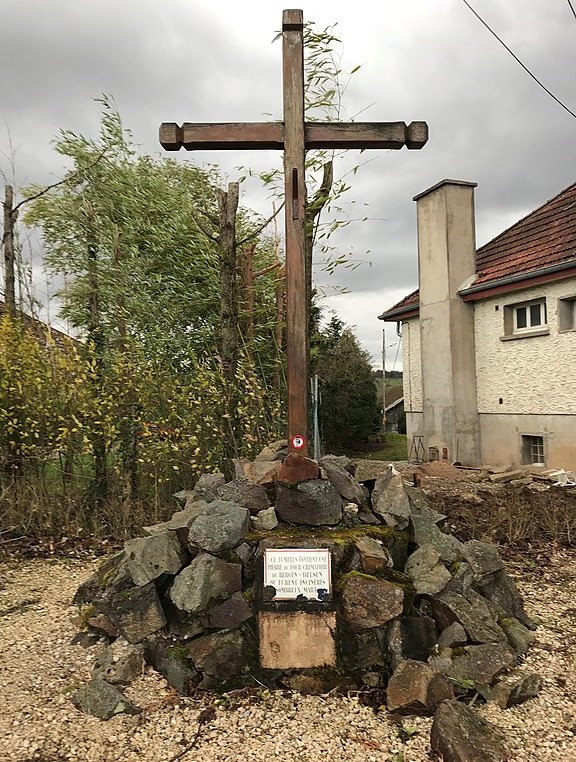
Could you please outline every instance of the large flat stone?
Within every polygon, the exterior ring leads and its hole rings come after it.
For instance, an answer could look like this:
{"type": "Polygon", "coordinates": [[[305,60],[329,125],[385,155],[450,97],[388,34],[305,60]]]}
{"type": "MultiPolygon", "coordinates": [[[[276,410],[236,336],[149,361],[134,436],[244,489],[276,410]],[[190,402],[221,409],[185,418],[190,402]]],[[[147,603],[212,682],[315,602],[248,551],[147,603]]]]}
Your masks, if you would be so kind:
{"type": "Polygon", "coordinates": [[[361,575],[353,575],[346,580],[342,589],[341,597],[344,614],[353,630],[358,631],[380,626],[400,615],[403,609],[404,594],[401,588],[387,581],[361,575]]]}
{"type": "Polygon", "coordinates": [[[276,503],[276,511],[282,520],[291,523],[317,526],[326,525],[336,525],[342,520],[343,510],[342,499],[336,489],[329,482],[321,480],[315,480],[302,483],[295,487],[288,487],[282,484],[278,484],[276,503]]]}
{"type": "Polygon", "coordinates": [[[175,579],[169,593],[170,598],[180,610],[192,613],[198,613],[206,609],[210,602],[221,597],[226,597],[242,589],[241,565],[228,563],[207,553],[200,553],[175,579]]]}
{"type": "Polygon", "coordinates": [[[334,635],[336,628],[336,613],[332,611],[311,612],[295,611],[262,611],[258,614],[260,663],[263,668],[274,669],[299,669],[336,665],[336,646],[334,635]]]}

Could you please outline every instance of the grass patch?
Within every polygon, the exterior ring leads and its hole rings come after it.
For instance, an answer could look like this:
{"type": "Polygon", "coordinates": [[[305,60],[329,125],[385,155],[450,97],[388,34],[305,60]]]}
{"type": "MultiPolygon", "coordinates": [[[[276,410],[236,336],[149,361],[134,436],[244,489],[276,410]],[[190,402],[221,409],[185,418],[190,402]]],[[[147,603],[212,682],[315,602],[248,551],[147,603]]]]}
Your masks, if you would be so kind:
{"type": "Polygon", "coordinates": [[[408,458],[408,453],[407,436],[405,435],[392,432],[387,432],[383,437],[383,441],[376,450],[373,445],[371,449],[366,451],[356,450],[352,453],[346,453],[351,457],[372,460],[399,461],[406,461],[408,458]]]}

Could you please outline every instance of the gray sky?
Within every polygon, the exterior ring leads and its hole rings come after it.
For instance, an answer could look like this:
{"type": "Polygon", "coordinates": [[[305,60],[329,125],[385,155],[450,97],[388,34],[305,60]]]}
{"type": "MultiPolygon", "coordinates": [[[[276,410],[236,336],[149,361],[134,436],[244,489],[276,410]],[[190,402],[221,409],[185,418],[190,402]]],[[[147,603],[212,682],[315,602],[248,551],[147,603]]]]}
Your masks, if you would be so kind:
{"type": "MultiPolygon", "coordinates": [[[[304,17],[322,28],[337,22],[335,32],[343,42],[343,70],[360,65],[343,98],[346,119],[362,111],[362,121],[427,120],[431,138],[422,151],[350,152],[337,171],[345,172],[362,163],[344,200],[344,216],[369,220],[351,224],[331,243],[364,264],[354,270],[341,269],[331,278],[317,271],[317,282],[329,295],[324,303],[355,328],[361,343],[379,363],[383,325],[376,316],[417,285],[415,207],[412,197],[444,177],[476,181],[477,240],[480,245],[576,180],[576,121],[543,92],[459,0],[319,1],[303,3],[304,17]],[[349,294],[334,293],[344,286],[349,294]]],[[[8,130],[16,150],[16,184],[53,182],[61,177],[66,166],[50,145],[61,127],[92,136],[98,130],[99,106],[92,100],[105,92],[113,95],[126,124],[146,152],[160,152],[156,134],[161,121],[252,121],[281,118],[281,45],[271,40],[281,25],[282,9],[290,5],[276,0],[243,3],[221,0],[0,0],[0,148],[10,156],[8,130]]],[[[472,4],[523,61],[571,109],[576,112],[576,21],[566,0],[471,0],[472,4]]],[[[240,164],[261,170],[280,165],[279,153],[254,152],[179,154],[180,158],[220,164],[228,180],[238,179],[240,164]]],[[[270,203],[255,181],[245,185],[243,201],[269,215],[270,203]]],[[[397,352],[392,325],[387,328],[389,368],[397,352]]],[[[9,173],[9,158],[1,156],[0,167],[9,173]]]]}

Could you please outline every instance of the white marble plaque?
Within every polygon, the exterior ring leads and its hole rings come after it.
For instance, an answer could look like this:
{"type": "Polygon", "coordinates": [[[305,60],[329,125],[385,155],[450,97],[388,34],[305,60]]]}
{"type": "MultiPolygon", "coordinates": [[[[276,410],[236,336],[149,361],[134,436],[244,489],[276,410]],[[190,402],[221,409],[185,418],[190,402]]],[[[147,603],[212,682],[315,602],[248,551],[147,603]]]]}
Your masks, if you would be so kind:
{"type": "Polygon", "coordinates": [[[265,549],[264,554],[264,584],[266,600],[294,600],[300,597],[316,601],[328,600],[332,594],[331,577],[331,555],[329,549],[303,549],[265,549]],[[272,597],[270,588],[274,588],[275,593],[272,597]]]}

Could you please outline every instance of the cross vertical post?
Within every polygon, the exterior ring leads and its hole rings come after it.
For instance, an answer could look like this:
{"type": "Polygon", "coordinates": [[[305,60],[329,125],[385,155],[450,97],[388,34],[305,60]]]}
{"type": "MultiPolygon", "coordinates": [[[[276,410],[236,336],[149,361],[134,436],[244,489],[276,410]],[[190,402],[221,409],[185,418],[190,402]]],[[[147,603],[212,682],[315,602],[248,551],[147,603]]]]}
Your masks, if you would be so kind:
{"type": "Polygon", "coordinates": [[[374,122],[370,123],[304,122],[304,35],[303,12],[298,9],[283,10],[282,25],[283,53],[283,122],[218,123],[164,122],[160,128],[160,143],[167,151],[190,150],[284,150],[285,200],[286,307],[286,339],[288,398],[288,446],[290,451],[308,455],[308,336],[309,326],[305,258],[306,210],[305,151],[317,149],[399,149],[420,150],[428,140],[427,122],[374,122]]]}
{"type": "Polygon", "coordinates": [[[284,139],[285,225],[286,287],[286,340],[288,395],[288,445],[290,451],[294,450],[307,456],[308,428],[308,307],[306,303],[305,260],[305,204],[306,200],[305,167],[303,27],[303,14],[301,10],[283,10],[283,94],[284,139]]]}

